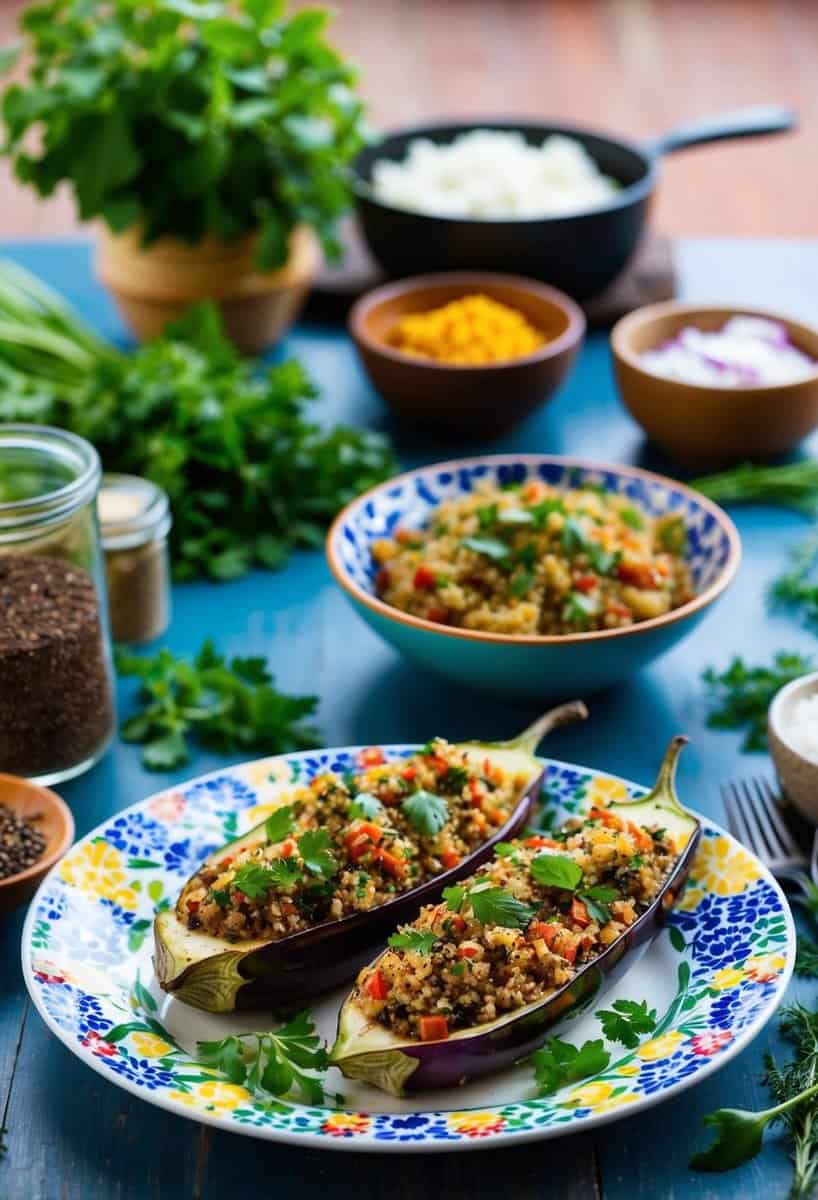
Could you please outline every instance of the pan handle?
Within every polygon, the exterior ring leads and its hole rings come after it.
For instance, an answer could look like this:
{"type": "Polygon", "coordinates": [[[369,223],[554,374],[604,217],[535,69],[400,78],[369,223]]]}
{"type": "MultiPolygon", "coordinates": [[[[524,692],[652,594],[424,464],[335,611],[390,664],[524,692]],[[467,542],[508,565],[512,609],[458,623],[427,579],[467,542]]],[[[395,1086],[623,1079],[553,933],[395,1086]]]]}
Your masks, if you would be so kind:
{"type": "Polygon", "coordinates": [[[778,105],[759,105],[694,120],[678,126],[646,144],[644,148],[650,156],[658,156],[701,144],[736,138],[790,131],[797,126],[797,115],[794,110],[778,105]]]}

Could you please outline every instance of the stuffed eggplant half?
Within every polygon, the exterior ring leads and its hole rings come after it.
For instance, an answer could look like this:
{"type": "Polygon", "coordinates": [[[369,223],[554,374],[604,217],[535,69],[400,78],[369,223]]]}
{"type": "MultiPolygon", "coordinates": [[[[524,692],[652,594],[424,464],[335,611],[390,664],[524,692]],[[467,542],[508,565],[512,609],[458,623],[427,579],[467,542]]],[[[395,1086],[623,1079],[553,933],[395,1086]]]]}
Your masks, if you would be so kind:
{"type": "Polygon", "coordinates": [[[359,974],[355,988],[343,1006],[331,1059],[349,1078],[359,1078],[396,1095],[459,1084],[512,1064],[544,1043],[548,1027],[566,1011],[618,977],[653,936],[684,884],[700,833],[699,822],[679,804],[674,787],[675,763],[685,739],[676,737],[668,750],[655,789],[642,800],[591,809],[586,816],[570,819],[558,831],[497,844],[494,859],[466,879],[445,889],[441,903],[427,905],[416,919],[389,938],[389,948],[359,974]]]}
{"type": "Polygon", "coordinates": [[[213,1013],[243,1007],[294,1004],[351,978],[393,928],[489,857],[495,844],[515,834],[524,825],[540,787],[543,769],[534,752],[542,738],[559,723],[588,715],[579,702],[551,710],[511,742],[451,744],[437,737],[412,756],[387,762],[378,748],[360,752],[358,773],[352,776],[323,775],[290,793],[268,819],[208,856],[182,890],[174,910],[159,913],[155,923],[155,969],[161,987],[187,1003],[213,1013]]]}

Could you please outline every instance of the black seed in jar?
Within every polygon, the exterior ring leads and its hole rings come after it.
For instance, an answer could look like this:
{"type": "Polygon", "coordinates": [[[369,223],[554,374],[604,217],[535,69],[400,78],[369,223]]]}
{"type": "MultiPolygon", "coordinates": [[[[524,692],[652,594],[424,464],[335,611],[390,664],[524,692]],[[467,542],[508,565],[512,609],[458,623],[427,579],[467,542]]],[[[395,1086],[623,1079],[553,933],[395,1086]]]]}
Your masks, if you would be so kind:
{"type": "Polygon", "coordinates": [[[21,872],[32,866],[41,858],[46,846],[46,840],[41,832],[35,827],[36,817],[25,819],[20,818],[7,806],[0,804],[0,880],[8,878],[21,872]]]}
{"type": "Polygon", "coordinates": [[[97,753],[113,730],[113,703],[98,598],[93,581],[84,570],[64,561],[42,556],[5,554],[0,557],[0,770],[28,777],[49,774],[78,765],[97,753]]]}

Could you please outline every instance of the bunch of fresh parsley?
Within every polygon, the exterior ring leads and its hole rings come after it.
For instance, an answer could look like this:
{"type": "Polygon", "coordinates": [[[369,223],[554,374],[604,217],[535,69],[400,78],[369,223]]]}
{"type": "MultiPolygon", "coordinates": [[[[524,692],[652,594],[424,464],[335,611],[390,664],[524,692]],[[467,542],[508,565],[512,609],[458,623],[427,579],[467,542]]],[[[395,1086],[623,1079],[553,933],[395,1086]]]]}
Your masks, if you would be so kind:
{"type": "Polygon", "coordinates": [[[234,1084],[243,1085],[260,1101],[297,1094],[307,1105],[317,1105],[323,1102],[325,1094],[323,1076],[329,1065],[327,1051],[316,1030],[309,1011],[303,1011],[277,1031],[228,1036],[218,1041],[198,1042],[198,1065],[219,1069],[234,1084]]]}
{"type": "Polygon", "coordinates": [[[223,334],[217,309],[207,304],[193,309],[159,338],[127,357],[101,342],[52,291],[12,264],[0,264],[0,421],[33,420],[64,427],[89,439],[98,449],[106,469],[147,476],[168,492],[173,515],[171,546],[175,577],[184,580],[204,575],[221,580],[238,577],[255,564],[272,569],[281,565],[294,545],[319,546],[326,526],[343,504],[396,469],[387,441],[375,433],[338,426],[326,432],[305,418],[303,409],[316,392],[296,360],[258,372],[257,365],[240,358],[223,334]]]}
{"type": "Polygon", "coordinates": [[[191,664],[162,648],[151,658],[117,651],[116,670],[123,676],[135,676],[141,682],[136,700],[141,709],[123,723],[121,733],[124,740],[141,744],[143,761],[149,769],[168,770],[189,760],[189,737],[194,736],[202,745],[219,751],[256,750],[270,754],[314,747],[317,743],[316,730],[302,722],[316,710],[317,697],[290,697],[277,691],[264,659],[258,657],[234,658],[229,662],[215,651],[212,641],[208,639],[191,664]]]}
{"type": "Polygon", "coordinates": [[[767,713],[774,696],[784,685],[813,669],[811,661],[796,653],[778,652],[771,666],[748,666],[741,657],[736,657],[722,674],[709,667],[703,674],[703,679],[710,692],[713,703],[708,719],[708,726],[721,729],[746,729],[742,748],[747,751],[764,751],[767,746],[767,713]]]}
{"type": "MultiPolygon", "coordinates": [[[[345,169],[362,145],[362,108],[352,91],[355,75],[323,38],[328,12],[314,7],[286,17],[284,0],[49,0],[27,7],[20,21],[29,68],[26,82],[8,87],[1,105],[7,145],[18,179],[46,197],[64,180],[72,185],[82,219],[102,218],[115,233],[138,226],[146,245],[167,234],[193,243],[210,234],[228,241],[257,232],[259,265],[270,270],[286,261],[289,235],[302,222],[315,228],[329,254],[337,253],[334,224],[351,198],[345,169]],[[32,149],[30,132],[40,133],[32,149]]],[[[4,67],[15,57],[7,52],[4,67]]]]}

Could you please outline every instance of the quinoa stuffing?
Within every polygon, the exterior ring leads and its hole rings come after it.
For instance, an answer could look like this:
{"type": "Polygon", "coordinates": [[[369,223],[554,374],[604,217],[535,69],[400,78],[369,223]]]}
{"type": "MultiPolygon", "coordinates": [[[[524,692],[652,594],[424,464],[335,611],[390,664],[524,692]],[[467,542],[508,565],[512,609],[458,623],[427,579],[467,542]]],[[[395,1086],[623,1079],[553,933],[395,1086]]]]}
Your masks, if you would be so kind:
{"type": "Polygon", "coordinates": [[[440,505],[422,530],[398,529],[392,538],[375,540],[371,551],[377,567],[375,586],[379,598],[401,610],[436,623],[506,635],[549,635],[622,628],[665,614],[693,598],[692,581],[684,558],[686,531],[680,514],[651,517],[628,497],[593,487],[558,488],[536,479],[504,489],[491,485],[440,505]]]}
{"type": "Polygon", "coordinates": [[[479,1026],[533,1003],[570,981],[580,968],[599,955],[633,924],[651,903],[676,862],[679,851],[665,829],[638,826],[607,810],[593,808],[585,820],[573,819],[553,836],[538,835],[497,846],[495,859],[462,883],[445,889],[443,902],[423,908],[418,918],[390,938],[390,948],[358,977],[354,995],[365,1016],[401,1037],[425,1041],[445,1038],[456,1031],[479,1026]]]}
{"type": "Polygon", "coordinates": [[[207,861],[185,886],[177,903],[177,915],[187,926],[230,941],[275,940],[317,925],[380,906],[395,896],[455,867],[488,840],[512,815],[524,782],[487,758],[475,757],[437,737],[411,757],[387,763],[379,747],[361,751],[356,774],[343,778],[330,772],[295,790],[288,803],[276,809],[252,841],[231,854],[229,845],[220,859],[207,861]]]}

